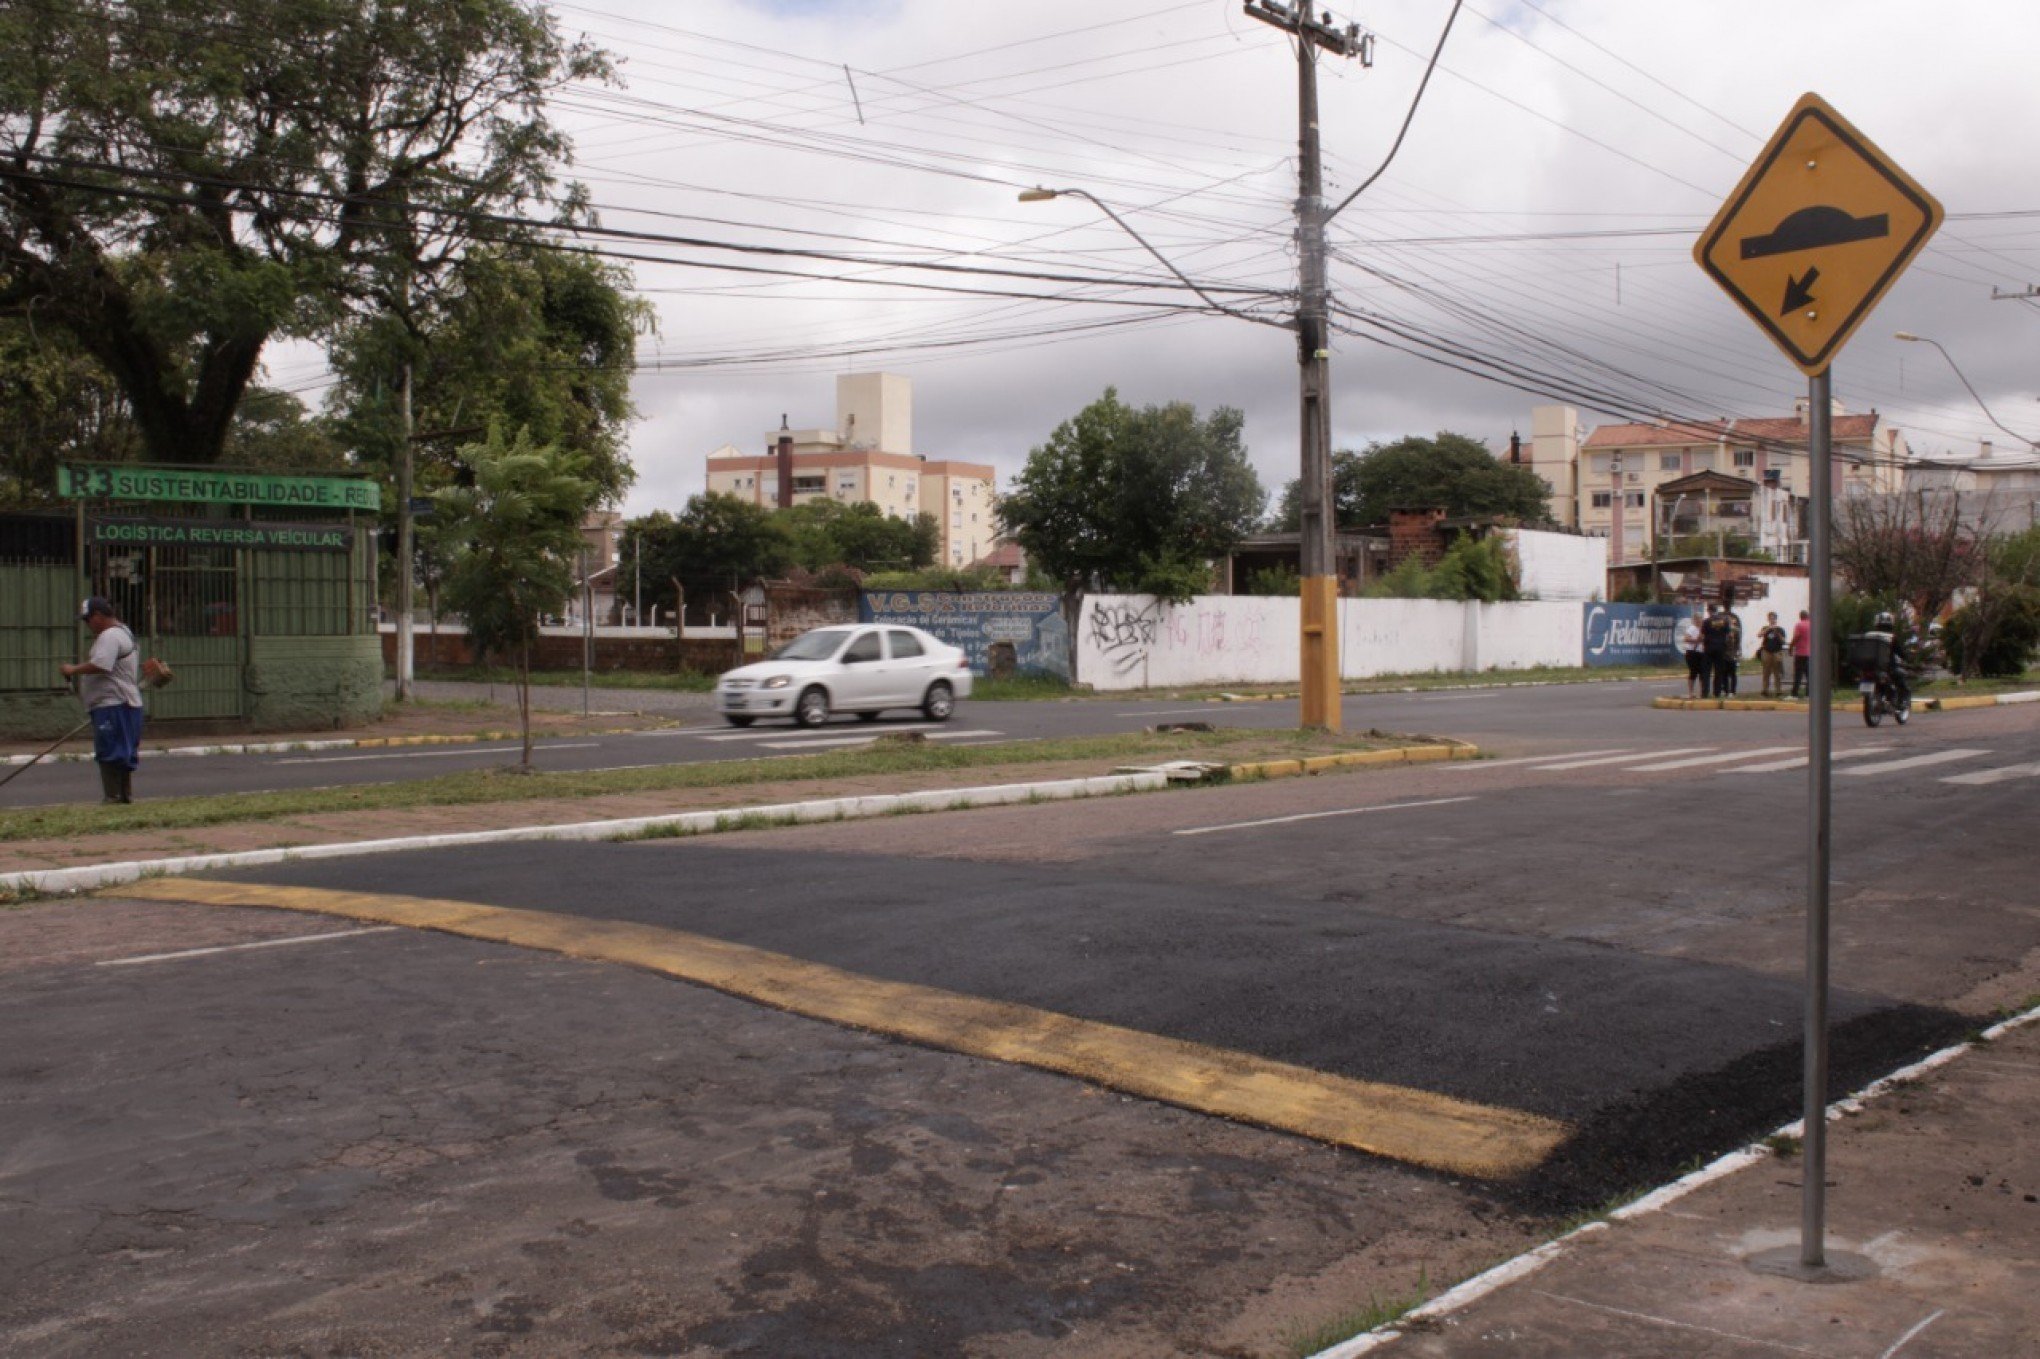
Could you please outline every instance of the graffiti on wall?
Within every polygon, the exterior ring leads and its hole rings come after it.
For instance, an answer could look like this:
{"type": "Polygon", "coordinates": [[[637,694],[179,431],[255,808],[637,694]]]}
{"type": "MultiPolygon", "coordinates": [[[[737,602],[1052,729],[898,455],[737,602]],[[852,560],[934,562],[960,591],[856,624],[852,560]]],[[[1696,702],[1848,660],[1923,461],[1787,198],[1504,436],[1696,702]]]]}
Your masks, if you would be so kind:
{"type": "Polygon", "coordinates": [[[1091,645],[1097,649],[1114,676],[1122,676],[1143,664],[1155,643],[1161,620],[1161,603],[1151,601],[1144,605],[1127,602],[1098,602],[1089,611],[1088,633],[1091,645]]]}
{"type": "Polygon", "coordinates": [[[1062,617],[1060,597],[1050,591],[871,591],[860,595],[858,614],[863,621],[917,626],[967,653],[973,671],[981,675],[1009,668],[1024,672],[1049,673],[1069,678],[1068,630],[1062,617]]]}

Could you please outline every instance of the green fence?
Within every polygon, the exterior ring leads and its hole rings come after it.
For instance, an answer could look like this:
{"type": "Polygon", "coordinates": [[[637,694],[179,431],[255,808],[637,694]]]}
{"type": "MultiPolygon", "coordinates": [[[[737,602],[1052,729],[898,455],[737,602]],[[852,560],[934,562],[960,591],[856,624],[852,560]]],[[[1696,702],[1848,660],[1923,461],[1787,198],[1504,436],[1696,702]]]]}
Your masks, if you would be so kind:
{"type": "Polygon", "coordinates": [[[67,688],[57,668],[78,658],[81,637],[77,616],[81,599],[80,580],[74,565],[43,562],[0,562],[0,692],[60,692],[67,688]]]}

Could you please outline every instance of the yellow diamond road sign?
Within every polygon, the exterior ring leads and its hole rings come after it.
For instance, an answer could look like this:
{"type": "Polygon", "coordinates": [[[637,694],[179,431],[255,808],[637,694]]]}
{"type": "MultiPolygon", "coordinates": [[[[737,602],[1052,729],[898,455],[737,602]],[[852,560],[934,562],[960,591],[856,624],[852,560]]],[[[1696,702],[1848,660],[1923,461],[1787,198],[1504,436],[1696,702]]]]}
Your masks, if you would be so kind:
{"type": "Polygon", "coordinates": [[[1941,205],[1817,95],[1807,94],[1798,102],[1695,245],[1695,259],[1808,376],[1819,374],[1943,221],[1941,205]]]}

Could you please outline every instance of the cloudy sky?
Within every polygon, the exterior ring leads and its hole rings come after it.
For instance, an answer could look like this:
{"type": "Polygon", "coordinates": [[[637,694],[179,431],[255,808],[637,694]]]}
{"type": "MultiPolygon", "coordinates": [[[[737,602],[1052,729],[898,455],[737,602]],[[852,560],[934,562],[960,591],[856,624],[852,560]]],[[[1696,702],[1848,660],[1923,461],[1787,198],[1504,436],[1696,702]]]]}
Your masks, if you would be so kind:
{"type": "MultiPolygon", "coordinates": [[[[555,6],[563,26],[618,54],[620,85],[565,92],[555,110],[577,139],[576,167],[608,226],[807,253],[767,256],[670,243],[632,248],[674,262],[633,266],[661,321],[641,347],[631,512],[677,506],[704,486],[703,454],[724,443],[758,448],[784,412],[796,427],[831,424],[835,374],[883,368],[913,378],[916,453],[991,462],[1005,480],[1057,423],[1113,384],[1127,400],[1242,407],[1254,459],[1272,492],[1296,467],[1295,345],[1285,330],[1196,313],[1144,249],[1081,198],[1019,204],[1027,185],[1083,188],[1110,204],[1182,270],[1243,308],[1277,314],[1294,279],[1295,59],[1285,35],[1245,16],[1236,0],[595,0],[555,6]],[[902,269],[907,262],[1007,274],[902,269]]],[[[1942,340],[2000,420],[2040,438],[2040,302],[1991,299],[2040,280],[2040,96],[2031,77],[2040,7],[2003,0],[1953,0],[1928,8],[1886,0],[1468,0],[1394,166],[1334,223],[1333,290],[1361,333],[1340,335],[1333,361],[1336,445],[1453,428],[1502,446],[1541,397],[1382,345],[1448,351],[1463,368],[1509,367],[1532,389],[1561,379],[1607,403],[1576,400],[1591,424],[1643,409],[1703,416],[1788,413],[1805,382],[1692,264],[1691,242],[1801,92],[1818,91],[1945,203],[1950,221],[1835,365],[1836,393],[1852,411],[1877,407],[1909,432],[1916,452],[1970,451],[1995,432],[1937,352],[1890,338],[1900,328],[1942,340]]],[[[1328,193],[1341,198],[1380,163],[1409,104],[1451,0],[1376,0],[1334,15],[1376,35],[1373,66],[1327,57],[1319,67],[1328,193]]]]}

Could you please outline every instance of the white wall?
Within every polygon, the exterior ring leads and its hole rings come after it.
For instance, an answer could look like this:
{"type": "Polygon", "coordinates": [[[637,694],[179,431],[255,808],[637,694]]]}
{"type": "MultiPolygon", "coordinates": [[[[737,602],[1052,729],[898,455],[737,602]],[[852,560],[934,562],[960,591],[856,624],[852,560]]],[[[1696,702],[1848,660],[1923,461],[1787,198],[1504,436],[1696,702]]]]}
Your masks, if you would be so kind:
{"type": "Polygon", "coordinates": [[[1524,596],[1542,601],[1586,601],[1602,598],[1606,589],[1608,541],[1602,538],[1524,529],[1505,530],[1503,536],[1517,561],[1519,590],[1524,596]]]}
{"type": "MultiPolygon", "coordinates": [[[[1079,618],[1078,679],[1100,690],[1199,685],[1296,683],[1299,678],[1299,602],[1291,597],[1205,596],[1175,607],[1141,596],[1086,596],[1079,618]]],[[[1542,665],[1577,666],[1582,658],[1582,615],[1578,603],[1537,601],[1496,604],[1396,599],[1353,599],[1338,604],[1342,677],[1354,679],[1393,674],[1513,669],[1542,665]]]]}

